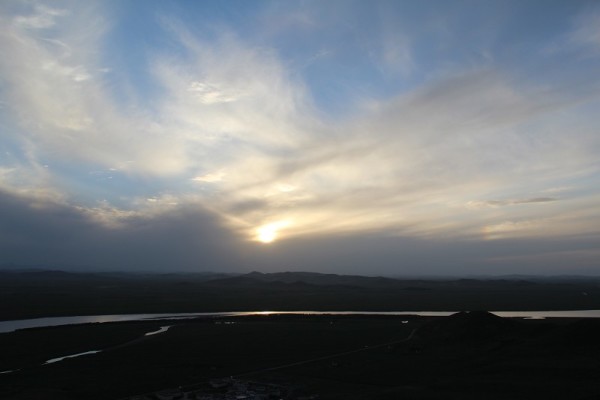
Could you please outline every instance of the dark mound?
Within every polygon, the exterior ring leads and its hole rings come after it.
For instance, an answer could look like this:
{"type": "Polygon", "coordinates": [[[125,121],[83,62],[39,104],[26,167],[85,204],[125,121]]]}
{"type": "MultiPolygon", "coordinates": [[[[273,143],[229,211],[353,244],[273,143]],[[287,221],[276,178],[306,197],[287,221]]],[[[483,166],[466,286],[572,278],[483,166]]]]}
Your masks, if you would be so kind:
{"type": "Polygon", "coordinates": [[[482,341],[507,335],[516,329],[519,325],[516,321],[500,317],[487,311],[472,311],[470,312],[460,312],[424,325],[418,332],[419,336],[426,339],[440,340],[450,342],[482,341]]]}

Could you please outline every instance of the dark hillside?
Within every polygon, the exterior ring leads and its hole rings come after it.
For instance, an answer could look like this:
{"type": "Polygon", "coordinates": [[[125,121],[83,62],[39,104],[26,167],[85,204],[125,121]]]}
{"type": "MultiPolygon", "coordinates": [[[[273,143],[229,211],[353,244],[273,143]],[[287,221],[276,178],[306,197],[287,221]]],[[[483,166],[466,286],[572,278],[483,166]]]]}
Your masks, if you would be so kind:
{"type": "Polygon", "coordinates": [[[446,318],[438,319],[423,325],[418,332],[419,336],[425,338],[435,340],[441,340],[449,342],[458,342],[483,341],[495,339],[509,335],[513,335],[519,332],[520,325],[518,321],[500,317],[487,311],[473,311],[469,312],[460,312],[452,315],[446,318]]]}
{"type": "Polygon", "coordinates": [[[596,281],[564,282],[557,281],[489,280],[462,279],[450,280],[405,280],[377,277],[367,277],[295,272],[264,274],[258,272],[234,276],[223,274],[129,274],[107,273],[76,273],[57,271],[12,271],[0,271],[0,320],[69,315],[233,311],[285,311],[304,310],[327,311],[449,311],[475,309],[500,310],[559,310],[600,309],[600,287],[596,281]]]}

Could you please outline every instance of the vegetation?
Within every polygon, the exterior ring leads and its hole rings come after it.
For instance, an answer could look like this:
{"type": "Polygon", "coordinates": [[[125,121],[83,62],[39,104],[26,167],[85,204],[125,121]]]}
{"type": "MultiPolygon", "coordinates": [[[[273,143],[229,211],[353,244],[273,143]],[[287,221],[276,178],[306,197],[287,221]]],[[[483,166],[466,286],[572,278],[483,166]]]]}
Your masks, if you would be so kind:
{"type": "Polygon", "coordinates": [[[433,318],[416,317],[302,316],[272,316],[207,319],[179,322],[167,332],[130,341],[135,331],[155,329],[142,323],[121,323],[40,329],[0,335],[0,344],[22,348],[19,352],[5,353],[4,365],[19,366],[23,357],[42,359],[53,357],[58,347],[69,353],[82,350],[77,341],[72,341],[73,333],[90,338],[89,345],[95,350],[120,337],[128,342],[120,346],[109,345],[104,352],[43,366],[31,364],[14,373],[0,375],[0,398],[13,400],[37,398],[52,399],[115,399],[232,376],[280,384],[317,395],[322,399],[507,399],[567,398],[584,399],[600,394],[600,347],[596,340],[600,332],[600,321],[560,319],[545,321],[505,319],[480,312],[433,318]],[[47,347],[29,345],[44,340],[47,347]],[[103,338],[110,327],[109,339],[103,338]]]}

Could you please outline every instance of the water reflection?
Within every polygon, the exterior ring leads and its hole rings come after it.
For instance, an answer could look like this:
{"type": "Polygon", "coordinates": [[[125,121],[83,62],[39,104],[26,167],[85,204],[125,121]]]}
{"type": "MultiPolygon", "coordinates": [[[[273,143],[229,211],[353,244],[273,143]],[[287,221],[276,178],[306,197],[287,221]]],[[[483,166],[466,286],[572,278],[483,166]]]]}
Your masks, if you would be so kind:
{"type": "Polygon", "coordinates": [[[167,331],[171,326],[163,326],[158,330],[146,333],[144,336],[150,336],[162,333],[167,331]]]}
{"type": "Polygon", "coordinates": [[[65,359],[78,357],[93,354],[98,353],[102,350],[92,350],[94,351],[90,351],[69,355],[65,356],[51,359],[43,363],[43,365],[51,364],[57,362],[61,361],[65,359]]]}
{"type": "MultiPolygon", "coordinates": [[[[69,355],[51,359],[46,361],[41,365],[46,365],[51,364],[71,358],[94,354],[101,352],[103,350],[93,350],[69,355]]],[[[161,326],[159,330],[149,332],[144,334],[144,336],[150,336],[166,332],[166,331],[173,326],[161,326]]],[[[8,370],[4,371],[0,371],[0,374],[5,374],[14,372],[19,370],[8,370]]],[[[113,322],[108,320],[102,322],[113,322]]],[[[106,316],[103,316],[104,320],[106,316]]]]}

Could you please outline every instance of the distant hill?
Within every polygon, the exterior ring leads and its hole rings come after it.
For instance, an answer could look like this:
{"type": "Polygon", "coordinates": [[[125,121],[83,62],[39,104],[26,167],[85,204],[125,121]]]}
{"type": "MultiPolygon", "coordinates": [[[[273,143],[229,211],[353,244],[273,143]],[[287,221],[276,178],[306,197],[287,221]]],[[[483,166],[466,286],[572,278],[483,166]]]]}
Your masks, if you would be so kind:
{"type": "Polygon", "coordinates": [[[271,282],[294,283],[301,282],[313,285],[335,285],[352,286],[367,287],[390,286],[397,286],[403,282],[392,278],[349,275],[328,274],[309,272],[289,272],[263,273],[254,271],[243,276],[244,277],[264,282],[271,282]]]}
{"type": "Polygon", "coordinates": [[[0,277],[7,279],[65,279],[117,279],[132,280],[149,279],[153,280],[160,279],[167,281],[176,280],[203,281],[215,279],[221,279],[239,275],[240,274],[208,272],[199,272],[163,273],[141,272],[101,271],[97,272],[69,271],[57,269],[32,268],[26,267],[21,268],[15,267],[0,268],[0,277]]]}

